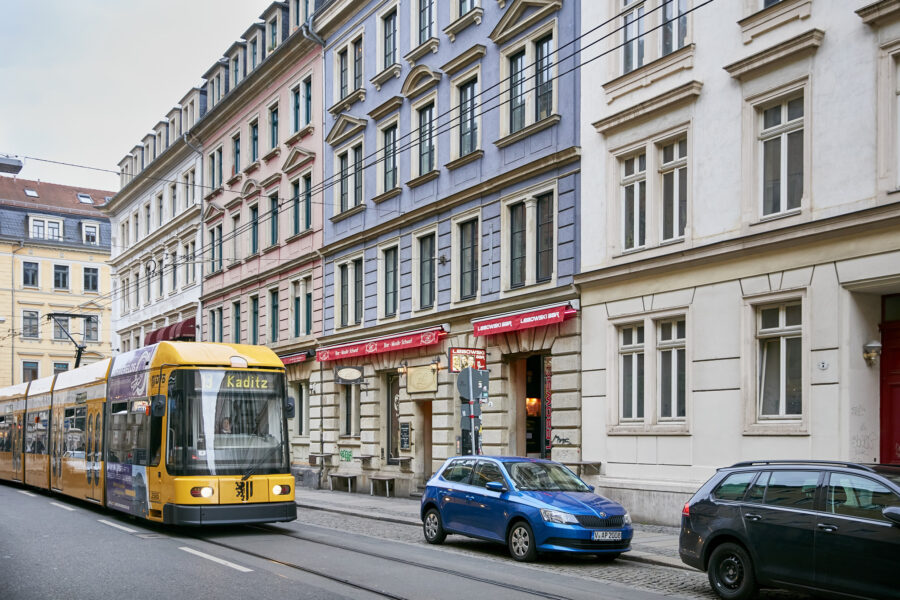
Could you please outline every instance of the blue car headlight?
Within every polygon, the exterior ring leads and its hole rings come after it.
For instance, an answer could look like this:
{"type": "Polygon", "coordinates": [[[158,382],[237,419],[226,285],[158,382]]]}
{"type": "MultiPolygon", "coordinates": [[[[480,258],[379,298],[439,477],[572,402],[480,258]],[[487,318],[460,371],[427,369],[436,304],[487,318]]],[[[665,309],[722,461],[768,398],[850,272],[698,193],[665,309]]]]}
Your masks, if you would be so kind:
{"type": "Polygon", "coordinates": [[[553,523],[566,524],[578,524],[577,518],[572,514],[560,511],[549,509],[541,509],[540,512],[543,520],[553,523]]]}
{"type": "Polygon", "coordinates": [[[624,515],[624,517],[623,521],[624,525],[631,525],[632,523],[632,519],[629,513],[627,511],[624,515]]]}

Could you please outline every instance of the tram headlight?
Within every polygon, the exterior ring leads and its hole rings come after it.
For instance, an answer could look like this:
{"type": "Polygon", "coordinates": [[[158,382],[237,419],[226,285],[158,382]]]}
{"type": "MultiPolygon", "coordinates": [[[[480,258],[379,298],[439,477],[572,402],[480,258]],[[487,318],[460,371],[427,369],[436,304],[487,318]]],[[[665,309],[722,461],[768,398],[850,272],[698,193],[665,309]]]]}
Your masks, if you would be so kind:
{"type": "Polygon", "coordinates": [[[286,495],[290,494],[291,489],[290,485],[274,485],[272,489],[272,495],[286,495]]]}
{"type": "Polygon", "coordinates": [[[207,486],[202,487],[193,487],[190,492],[193,497],[211,498],[214,494],[214,488],[207,486]]]}

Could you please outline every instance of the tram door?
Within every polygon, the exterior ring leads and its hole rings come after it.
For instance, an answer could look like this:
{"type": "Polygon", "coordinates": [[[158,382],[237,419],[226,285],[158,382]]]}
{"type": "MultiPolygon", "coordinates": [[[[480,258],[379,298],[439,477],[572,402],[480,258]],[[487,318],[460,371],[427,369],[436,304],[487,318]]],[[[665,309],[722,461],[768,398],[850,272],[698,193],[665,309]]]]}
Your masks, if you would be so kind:
{"type": "Polygon", "coordinates": [[[99,502],[103,500],[103,491],[101,478],[102,472],[102,459],[103,403],[88,404],[85,449],[85,475],[87,479],[88,488],[87,499],[99,502]]]}
{"type": "Polygon", "coordinates": [[[62,467],[64,447],[63,443],[64,439],[64,407],[55,407],[52,412],[51,423],[50,448],[50,483],[51,489],[63,491],[62,467]]]}
{"type": "Polygon", "coordinates": [[[24,413],[16,413],[14,416],[14,421],[12,445],[13,450],[12,454],[13,470],[12,480],[20,482],[24,481],[23,445],[23,431],[24,413]]]}

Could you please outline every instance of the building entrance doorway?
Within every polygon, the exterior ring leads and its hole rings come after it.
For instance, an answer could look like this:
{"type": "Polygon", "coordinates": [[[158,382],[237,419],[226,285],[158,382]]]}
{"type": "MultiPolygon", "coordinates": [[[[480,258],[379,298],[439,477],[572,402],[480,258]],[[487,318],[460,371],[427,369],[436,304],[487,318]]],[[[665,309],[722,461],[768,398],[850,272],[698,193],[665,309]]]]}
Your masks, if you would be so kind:
{"type": "Polygon", "coordinates": [[[514,447],[510,448],[514,455],[538,458],[546,458],[550,456],[551,441],[550,436],[550,411],[549,374],[550,357],[538,354],[516,360],[511,364],[510,381],[514,404],[515,424],[514,447]]]}
{"type": "Polygon", "coordinates": [[[882,352],[880,360],[881,438],[881,462],[885,463],[900,464],[900,295],[882,297],[882,313],[881,334],[882,352]]]}

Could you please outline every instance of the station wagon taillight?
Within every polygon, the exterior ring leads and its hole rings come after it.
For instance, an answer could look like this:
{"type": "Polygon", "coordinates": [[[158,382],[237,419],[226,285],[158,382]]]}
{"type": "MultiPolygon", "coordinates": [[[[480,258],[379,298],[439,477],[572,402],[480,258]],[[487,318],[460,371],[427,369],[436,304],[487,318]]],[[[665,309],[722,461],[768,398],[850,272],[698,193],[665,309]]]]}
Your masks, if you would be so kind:
{"type": "Polygon", "coordinates": [[[682,514],[683,517],[690,517],[690,502],[686,502],[683,507],[682,514]]]}

